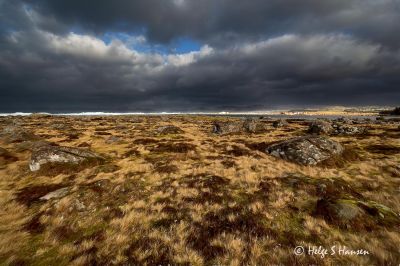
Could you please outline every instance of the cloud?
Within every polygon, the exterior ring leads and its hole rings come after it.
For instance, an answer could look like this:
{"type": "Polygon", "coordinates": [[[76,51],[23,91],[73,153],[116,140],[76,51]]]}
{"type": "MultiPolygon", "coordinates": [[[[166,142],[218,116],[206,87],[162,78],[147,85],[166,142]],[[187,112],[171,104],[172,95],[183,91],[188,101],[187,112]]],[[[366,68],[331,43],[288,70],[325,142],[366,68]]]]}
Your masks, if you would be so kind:
{"type": "Polygon", "coordinates": [[[14,1],[2,0],[0,7],[0,111],[125,111],[250,110],[286,106],[340,104],[395,104],[400,98],[400,49],[397,36],[391,31],[397,18],[395,1],[302,1],[302,5],[297,1],[206,1],[134,1],[116,0],[113,4],[84,1],[14,1]],[[197,51],[179,53],[172,50],[165,52],[149,49],[138,49],[139,45],[150,46],[189,36],[200,40],[203,46],[197,51]],[[134,31],[145,27],[146,31],[134,31]]]}
{"type": "Polygon", "coordinates": [[[316,34],[328,32],[347,32],[365,40],[383,43],[387,45],[398,47],[399,43],[399,38],[393,34],[397,30],[400,19],[400,2],[391,0],[345,0],[329,1],[307,0],[299,2],[298,0],[260,0],[246,1],[224,0],[205,0],[201,1],[191,0],[167,0],[163,1],[153,0],[142,1],[138,0],[95,1],[89,0],[84,2],[76,0],[63,1],[43,0],[26,0],[25,3],[29,3],[31,7],[46,15],[51,14],[64,23],[69,24],[78,24],[95,32],[110,30],[132,31],[134,29],[146,28],[149,39],[158,42],[167,42],[182,36],[189,36],[208,43],[221,43],[225,45],[233,40],[238,41],[245,39],[267,38],[278,35],[294,33],[309,34],[316,34]]]}

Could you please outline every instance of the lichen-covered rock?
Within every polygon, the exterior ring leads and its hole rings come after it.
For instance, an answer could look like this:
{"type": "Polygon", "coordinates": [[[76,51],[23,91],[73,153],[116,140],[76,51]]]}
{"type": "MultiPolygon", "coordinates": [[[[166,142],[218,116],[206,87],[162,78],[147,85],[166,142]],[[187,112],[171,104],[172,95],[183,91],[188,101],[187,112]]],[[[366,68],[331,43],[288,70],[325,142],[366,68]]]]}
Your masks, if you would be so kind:
{"type": "Polygon", "coordinates": [[[216,134],[223,134],[236,133],[243,132],[244,130],[244,122],[240,121],[227,121],[225,122],[215,122],[213,125],[212,132],[216,134]]]}
{"type": "Polygon", "coordinates": [[[344,150],[341,144],[332,140],[323,137],[315,136],[309,135],[311,136],[307,136],[295,138],[273,144],[267,147],[265,151],[271,155],[278,158],[304,165],[315,165],[335,155],[341,154],[344,150]]]}
{"type": "Polygon", "coordinates": [[[70,188],[66,187],[65,188],[61,188],[51,192],[41,197],[40,200],[46,200],[57,199],[61,198],[65,196],[70,192],[70,188]]]}
{"type": "Polygon", "coordinates": [[[0,139],[4,141],[2,142],[9,143],[17,143],[25,141],[33,141],[40,140],[40,138],[28,130],[23,128],[19,126],[8,126],[4,128],[3,129],[0,134],[0,139]]]}
{"type": "Polygon", "coordinates": [[[313,121],[309,126],[308,133],[312,134],[323,135],[327,135],[333,132],[334,130],[334,129],[330,123],[325,121],[313,121]]]}
{"type": "Polygon", "coordinates": [[[386,206],[371,201],[367,201],[348,199],[329,199],[323,198],[319,200],[318,199],[315,210],[315,215],[322,217],[328,222],[343,228],[359,230],[367,229],[372,229],[378,225],[387,227],[396,226],[400,226],[400,216],[386,206]]]}
{"type": "Polygon", "coordinates": [[[367,130],[365,127],[353,126],[341,124],[333,124],[332,127],[333,127],[333,131],[332,134],[335,135],[356,135],[363,134],[367,132],[367,130]]]}
{"type": "Polygon", "coordinates": [[[31,171],[36,171],[40,170],[43,165],[71,164],[77,164],[93,162],[94,163],[102,163],[105,159],[99,155],[93,152],[86,149],[81,149],[69,147],[55,146],[42,146],[32,151],[31,160],[29,166],[31,171]]]}
{"type": "Polygon", "coordinates": [[[245,119],[247,120],[239,121],[232,121],[218,122],[214,122],[214,123],[212,127],[212,132],[216,134],[242,133],[257,133],[264,132],[268,129],[265,123],[251,119],[245,119]]]}
{"type": "Polygon", "coordinates": [[[166,126],[162,126],[157,129],[157,133],[162,135],[175,134],[179,134],[183,133],[183,130],[182,130],[178,127],[172,125],[168,125],[166,126]]]}
{"type": "Polygon", "coordinates": [[[252,119],[246,119],[243,124],[243,130],[249,133],[258,133],[263,132],[267,130],[267,128],[266,124],[256,120],[252,119]]]}

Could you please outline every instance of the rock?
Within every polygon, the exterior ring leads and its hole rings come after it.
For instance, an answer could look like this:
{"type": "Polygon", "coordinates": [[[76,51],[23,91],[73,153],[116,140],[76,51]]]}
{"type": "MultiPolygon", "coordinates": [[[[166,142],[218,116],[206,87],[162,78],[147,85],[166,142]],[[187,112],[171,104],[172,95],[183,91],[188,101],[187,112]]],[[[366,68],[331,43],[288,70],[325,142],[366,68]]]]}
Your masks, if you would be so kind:
{"type": "Polygon", "coordinates": [[[247,119],[243,121],[232,121],[218,122],[214,122],[213,126],[212,127],[212,132],[216,134],[220,134],[239,133],[243,132],[248,133],[257,133],[264,132],[268,129],[265,123],[252,119],[247,119]]]}
{"type": "Polygon", "coordinates": [[[283,119],[279,119],[279,120],[274,121],[272,125],[274,128],[278,128],[287,126],[290,124],[287,121],[283,119]]]}
{"type": "Polygon", "coordinates": [[[67,186],[66,188],[62,188],[51,192],[47,194],[46,195],[41,197],[40,200],[47,200],[45,201],[52,199],[56,199],[61,198],[65,196],[69,193],[70,190],[67,186]]]}
{"type": "Polygon", "coordinates": [[[369,230],[378,225],[389,227],[394,226],[400,226],[400,216],[386,206],[370,201],[355,200],[349,199],[327,199],[323,198],[319,200],[318,199],[315,210],[315,215],[322,217],[328,222],[343,228],[354,229],[365,229],[369,230]]]}
{"type": "Polygon", "coordinates": [[[40,140],[40,138],[32,133],[30,131],[18,126],[8,126],[4,128],[0,134],[0,138],[6,143],[17,143],[25,141],[33,141],[40,140]]]}
{"type": "Polygon", "coordinates": [[[236,133],[243,132],[244,130],[244,123],[241,121],[229,121],[225,122],[216,122],[214,123],[212,128],[212,132],[216,134],[223,134],[236,133]]]}
{"type": "Polygon", "coordinates": [[[157,129],[157,133],[162,135],[173,134],[179,134],[183,133],[183,130],[182,130],[178,127],[172,125],[168,125],[166,126],[162,126],[158,128],[157,129]]]}
{"type": "Polygon", "coordinates": [[[325,121],[313,121],[309,126],[308,133],[312,134],[323,135],[327,135],[333,132],[334,129],[333,128],[330,123],[329,123],[325,121]]]}
{"type": "Polygon", "coordinates": [[[105,142],[108,144],[110,144],[121,143],[122,141],[122,139],[120,137],[114,136],[109,137],[105,142]]]}
{"type": "Polygon", "coordinates": [[[327,138],[316,136],[304,136],[276,143],[271,145],[267,147],[265,151],[271,155],[278,158],[304,165],[315,165],[335,155],[341,154],[344,150],[340,143],[334,141],[327,138]]]}
{"type": "Polygon", "coordinates": [[[243,130],[250,133],[258,133],[266,131],[267,127],[266,127],[265,123],[263,123],[259,121],[252,119],[246,119],[243,124],[243,130]]]}
{"type": "Polygon", "coordinates": [[[55,146],[42,146],[32,151],[31,160],[29,166],[31,171],[38,171],[44,165],[50,164],[51,165],[63,164],[67,163],[74,164],[79,164],[87,162],[99,163],[105,161],[105,159],[93,152],[86,149],[81,149],[69,147],[55,146]]]}
{"type": "Polygon", "coordinates": [[[332,126],[334,130],[333,130],[332,134],[335,135],[355,135],[364,134],[367,132],[367,128],[364,127],[352,126],[340,124],[333,124],[332,126]]]}
{"type": "Polygon", "coordinates": [[[41,141],[26,141],[18,143],[15,146],[15,148],[17,152],[32,151],[39,148],[43,146],[58,146],[58,144],[40,140],[41,141]]]}

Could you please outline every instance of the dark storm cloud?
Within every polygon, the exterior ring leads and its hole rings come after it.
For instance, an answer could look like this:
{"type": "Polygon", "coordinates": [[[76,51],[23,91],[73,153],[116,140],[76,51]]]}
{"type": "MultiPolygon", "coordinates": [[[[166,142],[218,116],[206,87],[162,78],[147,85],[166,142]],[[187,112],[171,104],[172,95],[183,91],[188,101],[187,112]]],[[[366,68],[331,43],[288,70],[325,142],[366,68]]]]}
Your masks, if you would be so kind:
{"type": "Polygon", "coordinates": [[[176,111],[199,110],[251,110],[287,106],[338,104],[396,104],[400,98],[400,61],[399,38],[396,34],[399,16],[398,1],[300,1],[214,1],[191,1],[187,0],[163,1],[150,0],[142,1],[99,1],[16,1],[0,0],[0,112],[13,111],[176,111]],[[147,42],[165,42],[185,36],[196,38],[204,44],[200,51],[181,54],[168,54],[146,53],[135,50],[122,40],[115,38],[106,44],[97,34],[114,30],[131,32],[143,28],[147,28],[147,42]],[[70,29],[79,29],[77,33],[72,33],[70,29]]]}
{"type": "Polygon", "coordinates": [[[50,0],[26,0],[44,14],[54,15],[65,23],[83,25],[87,29],[98,31],[104,31],[112,29],[132,31],[142,27],[146,27],[150,38],[155,41],[164,42],[183,35],[190,36],[208,42],[212,41],[237,40],[245,38],[257,38],[285,33],[323,33],[327,31],[351,33],[368,40],[382,42],[398,47],[399,39],[396,35],[400,21],[400,2],[396,0],[339,0],[331,1],[309,0],[257,0],[247,1],[225,0],[204,0],[200,1],[192,0],[125,0],[103,1],[89,0],[85,1],[75,0],[64,1],[50,0]]]}

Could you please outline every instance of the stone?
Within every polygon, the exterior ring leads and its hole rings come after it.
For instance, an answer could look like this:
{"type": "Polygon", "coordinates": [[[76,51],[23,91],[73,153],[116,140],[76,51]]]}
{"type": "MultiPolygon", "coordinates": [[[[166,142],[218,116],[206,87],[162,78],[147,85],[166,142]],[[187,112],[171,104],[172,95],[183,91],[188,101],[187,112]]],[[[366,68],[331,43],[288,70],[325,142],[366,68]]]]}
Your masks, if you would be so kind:
{"type": "Polygon", "coordinates": [[[183,133],[183,130],[182,130],[178,127],[172,125],[168,125],[166,126],[162,126],[158,128],[157,129],[157,133],[162,135],[175,134],[179,134],[183,133]]]}
{"type": "Polygon", "coordinates": [[[340,143],[334,141],[324,137],[308,135],[308,136],[299,137],[276,143],[271,145],[266,148],[265,152],[275,157],[303,165],[315,165],[323,161],[332,157],[332,156],[341,154],[344,150],[344,149],[340,143]]]}
{"type": "Polygon", "coordinates": [[[364,134],[367,132],[367,128],[363,127],[346,125],[340,124],[336,124],[336,123],[332,125],[333,129],[332,135],[355,135],[364,134]]]}
{"type": "Polygon", "coordinates": [[[40,200],[46,200],[57,199],[61,198],[65,196],[69,193],[70,190],[67,186],[66,188],[62,188],[51,192],[41,197],[40,200]]]}
{"type": "Polygon", "coordinates": [[[329,223],[336,225],[343,228],[359,230],[370,230],[377,225],[389,227],[396,226],[400,226],[400,216],[386,206],[370,201],[346,199],[330,199],[322,198],[317,201],[314,215],[322,217],[329,223]]]}
{"type": "Polygon", "coordinates": [[[30,131],[19,126],[8,126],[4,128],[0,134],[0,139],[1,139],[6,143],[19,143],[25,141],[36,141],[41,139],[30,131]]]}
{"type": "Polygon", "coordinates": [[[243,124],[243,130],[249,133],[258,133],[263,132],[267,130],[266,124],[256,120],[252,119],[246,119],[243,124]]]}
{"type": "Polygon", "coordinates": [[[242,121],[229,121],[225,122],[215,122],[212,127],[212,132],[216,134],[223,134],[236,133],[243,132],[244,129],[242,121]]]}
{"type": "Polygon", "coordinates": [[[265,123],[251,119],[244,119],[246,120],[236,121],[222,121],[224,122],[218,121],[213,123],[212,128],[212,133],[217,134],[243,133],[257,133],[264,132],[268,129],[265,123]]]}
{"type": "Polygon", "coordinates": [[[122,141],[123,140],[119,137],[115,136],[112,136],[108,138],[105,142],[108,144],[112,144],[121,143],[122,141]]]}
{"type": "Polygon", "coordinates": [[[53,165],[69,163],[74,164],[79,164],[87,162],[100,163],[105,161],[105,159],[97,154],[89,150],[85,149],[80,149],[71,147],[53,146],[42,146],[32,151],[31,160],[29,166],[31,171],[38,171],[44,165],[50,164],[53,165]]]}
{"type": "Polygon", "coordinates": [[[333,132],[334,130],[330,123],[325,121],[323,121],[317,120],[319,121],[314,121],[310,124],[308,129],[308,133],[312,134],[323,135],[327,135],[333,132]]]}

